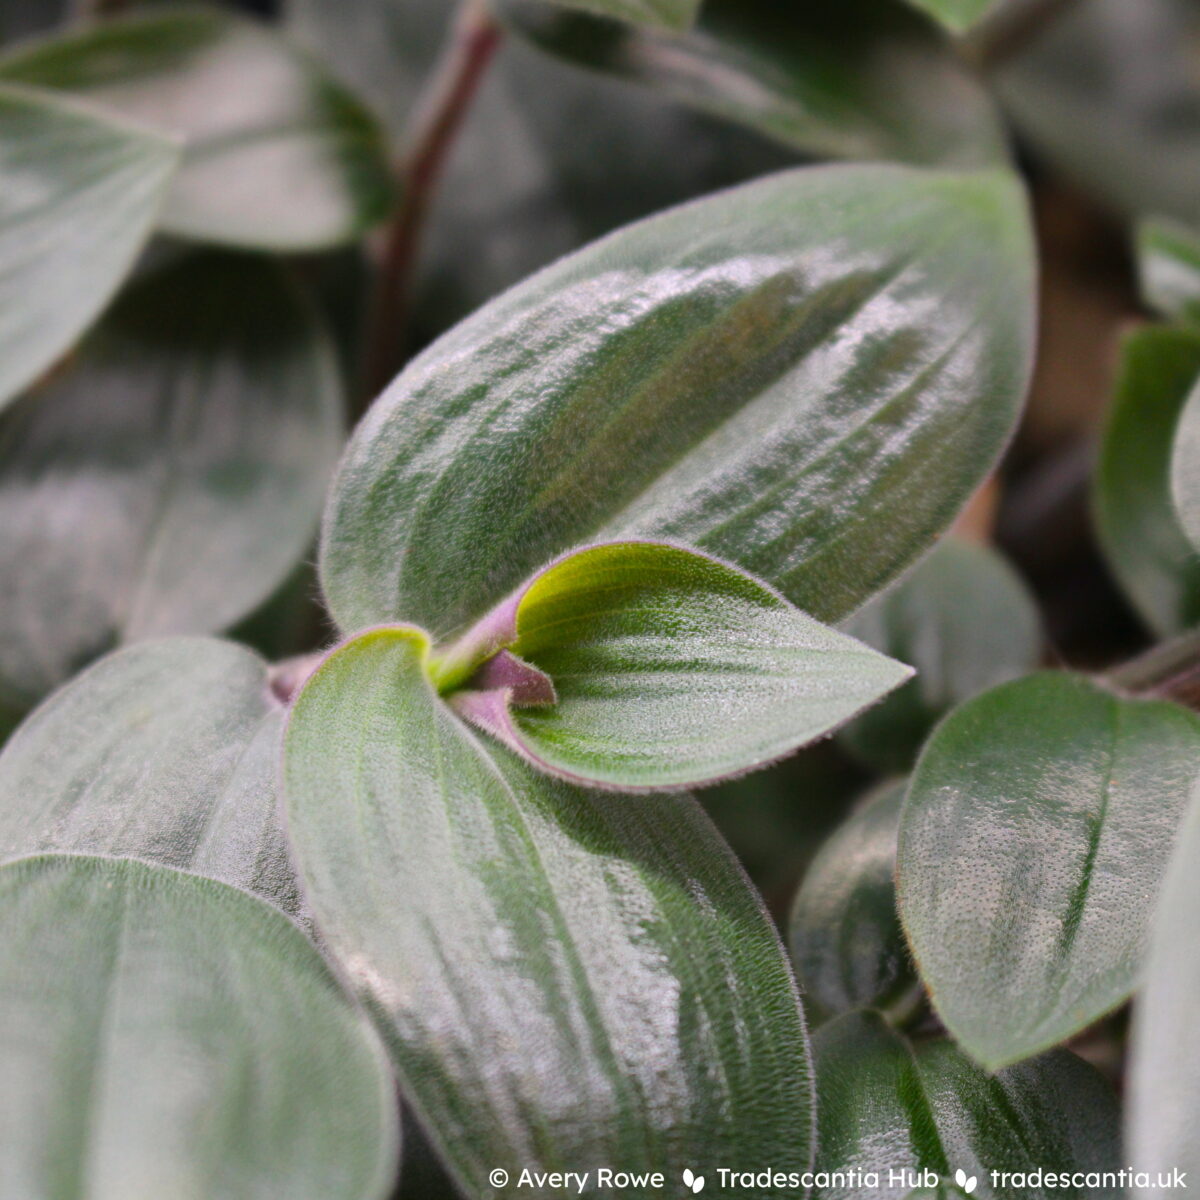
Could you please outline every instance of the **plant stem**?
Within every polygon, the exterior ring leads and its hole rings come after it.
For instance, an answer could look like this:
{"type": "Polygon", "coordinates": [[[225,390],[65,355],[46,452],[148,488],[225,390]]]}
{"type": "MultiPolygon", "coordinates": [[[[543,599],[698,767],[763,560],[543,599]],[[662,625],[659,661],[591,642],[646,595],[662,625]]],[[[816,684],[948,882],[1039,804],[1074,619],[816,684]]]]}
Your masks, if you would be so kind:
{"type": "Polygon", "coordinates": [[[964,48],[964,54],[981,69],[989,71],[999,67],[1018,56],[1038,39],[1044,30],[1078,2],[1078,0],[1029,0],[1023,5],[1018,5],[1010,17],[1002,15],[985,24],[982,34],[964,48]]]}
{"type": "Polygon", "coordinates": [[[1109,672],[1107,678],[1114,686],[1141,696],[1173,700],[1187,707],[1200,711],[1200,632],[1193,632],[1158,646],[1109,672]]]}
{"type": "Polygon", "coordinates": [[[429,207],[455,139],[503,35],[483,0],[462,0],[445,48],[405,139],[407,148],[397,172],[402,192],[399,207],[387,232],[369,314],[363,375],[364,401],[368,402],[390,381],[402,363],[407,318],[414,272],[429,207]]]}

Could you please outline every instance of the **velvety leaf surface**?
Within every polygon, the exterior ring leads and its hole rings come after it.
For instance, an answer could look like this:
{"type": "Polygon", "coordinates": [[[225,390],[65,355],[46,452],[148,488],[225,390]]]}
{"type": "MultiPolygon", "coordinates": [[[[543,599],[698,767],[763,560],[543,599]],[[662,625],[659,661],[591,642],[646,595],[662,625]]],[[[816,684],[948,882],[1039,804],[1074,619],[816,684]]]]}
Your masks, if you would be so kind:
{"type": "MultiPolygon", "coordinates": [[[[1200,945],[1195,934],[1200,917],[1200,877],[1195,866],[1200,859],[1200,804],[1194,798],[1167,872],[1155,918],[1144,986],[1135,1003],[1130,1072],[1130,1095],[1127,1113],[1128,1145],[1134,1165],[1139,1170],[1168,1173],[1178,1167],[1192,1180],[1200,1176],[1200,1078],[1195,1067],[1200,1059],[1200,1035],[1196,1021],[1196,996],[1200,988],[1200,945]]],[[[1144,1198],[1166,1194],[1152,1186],[1133,1193],[1144,1198]]]]}
{"type": "Polygon", "coordinates": [[[235,1197],[245,1200],[383,1200],[390,1192],[397,1134],[392,1085],[379,1042],[302,933],[270,906],[229,886],[163,867],[87,856],[25,858],[0,868],[0,1068],[5,1084],[0,1126],[4,1157],[0,1194],[3,1200],[87,1196],[91,1200],[128,1200],[132,1197],[235,1197]]]}
{"type": "Polygon", "coordinates": [[[990,16],[1010,2],[1010,0],[908,0],[912,6],[934,18],[953,33],[962,33],[985,18],[990,16]]]}
{"type": "Polygon", "coordinates": [[[885,1003],[897,997],[915,978],[896,907],[894,880],[899,819],[906,788],[903,780],[882,785],[829,837],[809,866],[794,901],[789,919],[789,945],[803,992],[829,1014],[885,1003]]]}
{"type": "Polygon", "coordinates": [[[1175,509],[1179,522],[1194,548],[1200,547],[1200,388],[1194,386],[1184,406],[1177,425],[1171,459],[1171,486],[1175,509]]]}
{"type": "Polygon", "coordinates": [[[429,643],[419,631],[398,627],[366,633],[335,651],[309,681],[293,707],[284,751],[288,820],[297,862],[320,929],[386,1034],[408,1098],[469,1195],[489,1195],[487,1176],[492,1169],[581,1170],[620,1163],[623,1170],[660,1170],[671,1176],[706,1163],[769,1162],[800,1171],[811,1159],[813,1114],[803,1019],[782,950],[756,895],[699,808],[687,796],[640,798],[583,791],[534,772],[502,748],[482,742],[437,698],[425,675],[429,643]]]}
{"type": "Polygon", "coordinates": [[[1171,703],[1121,698],[1076,675],[1043,673],[1000,686],[958,708],[939,726],[924,750],[910,784],[899,837],[898,890],[900,910],[921,974],[948,1029],[973,1057],[993,1069],[1055,1045],[1125,1001],[1141,976],[1153,904],[1200,760],[1200,717],[1171,703]]]}
{"type": "Polygon", "coordinates": [[[386,215],[391,199],[384,139],[374,119],[352,95],[270,28],[222,9],[188,6],[125,17],[15,48],[0,61],[0,79],[74,92],[109,110],[183,139],[185,158],[165,204],[160,223],[167,232],[233,245],[288,250],[316,249],[353,240],[386,215]]]}
{"type": "Polygon", "coordinates": [[[1007,161],[1006,140],[991,100],[933,30],[890,0],[845,0],[837,5],[782,6],[769,0],[706,0],[697,29],[681,35],[617,25],[594,16],[560,13],[539,0],[502,0],[499,11],[514,30],[552,54],[658,90],[675,100],[746,127],[807,154],[852,159],[889,159],[917,163],[950,163],[974,166],[1007,161]]]}
{"type": "Polygon", "coordinates": [[[1171,461],[1176,429],[1187,398],[1200,376],[1200,333],[1177,327],[1148,327],[1129,334],[1124,343],[1116,393],[1103,431],[1093,496],[1098,534],[1110,569],[1146,624],[1161,637],[1181,632],[1200,622],[1200,560],[1182,527],[1171,494],[1171,461]]]}
{"type": "Polygon", "coordinates": [[[1001,94],[1024,137],[1058,169],[1114,207],[1130,214],[1167,216],[1200,227],[1200,87],[1192,49],[1200,32],[1200,8],[1190,0],[1090,0],[1062,11],[1029,48],[1000,73],[1001,94]]]}
{"type": "Polygon", "coordinates": [[[119,122],[89,108],[29,89],[0,85],[0,406],[9,400],[62,355],[109,301],[146,241],[179,158],[178,148],[165,138],[119,122]]]}
{"type": "Polygon", "coordinates": [[[909,770],[929,730],[951,707],[990,687],[1036,668],[1041,650],[1040,620],[1035,602],[1024,583],[1001,555],[987,547],[954,538],[945,540],[907,577],[845,624],[844,632],[917,669],[915,679],[850,725],[841,735],[843,743],[864,762],[884,772],[900,773],[909,770]]]}
{"type": "Polygon", "coordinates": [[[279,817],[276,779],[285,711],[270,689],[266,664],[253,653],[230,642],[196,638],[172,638],[145,643],[108,656],[53,694],[25,720],[0,754],[0,861],[45,850],[136,857],[182,868],[260,893],[292,914],[299,910],[300,900],[279,817]]]}
{"type": "Polygon", "coordinates": [[[458,711],[541,768],[571,781],[630,790],[679,787],[709,782],[767,764],[824,735],[907,679],[908,668],[813,620],[753,577],[718,561],[672,545],[638,542],[601,545],[572,554],[544,570],[464,638],[464,646],[501,641],[517,658],[544,673],[553,687],[531,701],[523,701],[508,676],[519,665],[506,655],[491,661],[451,700],[458,711]]]}
{"type": "Polygon", "coordinates": [[[186,258],[130,288],[84,346],[69,370],[14,408],[0,427],[0,689],[29,704],[102,652],[120,643],[161,634],[214,632],[230,626],[264,602],[310,548],[327,481],[341,442],[341,387],[330,342],[303,298],[274,264],[255,258],[214,255],[186,258]]]}
{"type": "Polygon", "coordinates": [[[991,1171],[1100,1172],[1120,1169],[1119,1108],[1112,1090],[1095,1069],[1067,1051],[1056,1051],[989,1076],[948,1041],[926,1042],[915,1052],[873,1012],[848,1013],[820,1028],[813,1040],[821,1120],[817,1171],[874,1171],[880,1176],[878,1187],[818,1186],[816,1200],[869,1196],[901,1200],[913,1190],[912,1182],[890,1184],[888,1171],[911,1173],[931,1170],[941,1177],[943,1194],[964,1195],[951,1183],[957,1170],[976,1178],[975,1197],[1114,1197],[1119,1189],[992,1186],[991,1171]]]}
{"type": "Polygon", "coordinates": [[[578,9],[638,25],[671,29],[686,29],[694,20],[701,5],[701,0],[550,0],[554,4],[564,7],[578,9]]]}
{"type": "Polygon", "coordinates": [[[821,621],[842,618],[926,550],[988,470],[1019,412],[1029,368],[1032,266],[1024,197],[1006,173],[954,174],[873,165],[790,171],[699,201],[627,228],[542,272],[485,307],[417,357],[377,402],[352,439],[331,496],[323,537],[321,580],[336,619],[347,631],[398,618],[423,623],[439,637],[458,632],[545,562],[582,541],[651,536],[692,544],[756,573],[821,621]]]}
{"type": "Polygon", "coordinates": [[[1200,235],[1175,222],[1152,220],[1141,223],[1137,232],[1137,255],[1141,291],[1146,303],[1168,317],[1181,318],[1193,324],[1200,323],[1200,235]]]}

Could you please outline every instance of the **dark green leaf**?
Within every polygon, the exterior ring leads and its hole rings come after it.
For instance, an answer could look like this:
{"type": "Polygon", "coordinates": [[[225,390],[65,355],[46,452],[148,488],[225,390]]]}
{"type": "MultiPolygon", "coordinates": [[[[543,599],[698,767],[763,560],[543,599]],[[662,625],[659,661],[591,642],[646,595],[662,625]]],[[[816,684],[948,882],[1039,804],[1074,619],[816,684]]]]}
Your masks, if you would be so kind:
{"type": "Polygon", "coordinates": [[[751,576],[718,561],[669,544],[634,542],[605,544],[570,554],[542,571],[448,651],[435,671],[447,691],[446,673],[458,670],[466,683],[451,699],[460,714],[495,736],[539,768],[573,782],[628,791],[673,788],[710,782],[761,767],[826,734],[905,680],[907,668],[818,623],[751,576]],[[467,681],[481,651],[487,655],[507,647],[467,681]],[[522,696],[520,680],[533,683],[537,696],[522,696]]]}
{"type": "Polygon", "coordinates": [[[1024,196],[1007,173],[954,174],[881,166],[806,169],[773,176],[636,224],[559,263],[493,302],[418,357],[376,404],[351,441],[332,495],[322,542],[322,582],[336,620],[348,630],[397,619],[421,621],[440,637],[460,631],[544,562],[584,540],[659,536],[697,546],[760,575],[820,620],[840,619],[908,566],[950,522],[1004,445],[1021,406],[1030,362],[1032,264],[1024,196]]]}
{"type": "Polygon", "coordinates": [[[295,701],[285,743],[287,814],[297,860],[318,926],[385,1032],[406,1092],[468,1195],[488,1195],[488,1171],[620,1169],[678,1174],[707,1163],[760,1162],[802,1171],[812,1156],[812,1113],[804,1022],[782,950],[757,897],[697,805],[687,796],[630,797],[583,791],[533,772],[505,750],[483,743],[438,699],[426,677],[428,641],[418,630],[395,627],[368,633],[333,652],[295,701]]]}
{"type": "Polygon", "coordinates": [[[1000,74],[1001,92],[1021,132],[1057,168],[1124,212],[1167,216],[1200,227],[1200,84],[1192,51],[1200,32],[1200,6],[1189,0],[1090,0],[1069,6],[1034,44],[1000,74]]]}
{"type": "Polygon", "coordinates": [[[706,0],[698,28],[683,35],[619,25],[596,16],[561,13],[538,0],[501,0],[500,12],[516,31],[551,54],[655,89],[675,100],[746,127],[804,153],[848,159],[879,159],[974,166],[1007,161],[1007,143],[990,98],[934,32],[890,0],[843,0],[838,5],[782,6],[767,0],[706,0]]]}
{"type": "Polygon", "coordinates": [[[178,148],[167,139],[113,120],[82,105],[24,88],[0,86],[0,407],[55,362],[108,303],[146,241],[179,158],[178,148]]]}
{"type": "Polygon", "coordinates": [[[1121,1189],[1096,1185],[1056,1187],[993,1180],[992,1173],[1116,1172],[1120,1162],[1119,1110],[1111,1089],[1094,1069],[1067,1051],[1057,1051],[989,1076],[947,1041],[924,1043],[916,1053],[874,1013],[850,1013],[823,1026],[813,1038],[821,1115],[817,1172],[876,1172],[879,1182],[865,1186],[817,1186],[815,1200],[869,1196],[876,1200],[902,1200],[915,1188],[942,1189],[943,1194],[964,1195],[952,1183],[958,1170],[977,1180],[974,1197],[1118,1198],[1121,1189]],[[942,1181],[928,1185],[925,1170],[942,1181]]]}
{"type": "Polygon", "coordinates": [[[129,648],[103,659],[50,697],[24,721],[0,754],[0,860],[48,850],[144,858],[190,871],[258,892],[291,913],[299,911],[300,899],[278,813],[276,777],[285,712],[271,692],[265,662],[232,642],[175,637],[129,648]]]}
{"type": "Polygon", "coordinates": [[[237,1197],[244,1200],[382,1200],[391,1190],[397,1135],[393,1090],[381,1048],[366,1021],[350,1004],[316,950],[281,913],[235,888],[159,866],[94,857],[57,855],[24,859],[0,868],[0,1066],[7,1101],[0,1108],[4,1168],[0,1191],[6,1199],[86,1196],[95,1200],[129,1200],[133,1197],[237,1197]]]}
{"type": "Polygon", "coordinates": [[[586,11],[637,25],[679,30],[685,29],[692,24],[703,0],[549,0],[557,5],[586,11]]]}
{"type": "Polygon", "coordinates": [[[164,231],[232,245],[289,250],[316,249],[353,240],[386,215],[391,200],[387,156],[381,129],[355,98],[268,27],[219,8],[188,7],[137,14],[18,47],[0,61],[0,79],[74,92],[108,109],[184,139],[183,166],[171,189],[160,222],[164,231]]]}
{"type": "Polygon", "coordinates": [[[1167,316],[1182,318],[1193,324],[1200,324],[1200,235],[1176,223],[1163,220],[1144,221],[1138,228],[1137,251],[1141,291],[1147,304],[1167,316]]]}
{"type": "MultiPolygon", "coordinates": [[[[1200,800],[1194,798],[1165,878],[1154,924],[1144,989],[1135,1003],[1127,1122],[1129,1151],[1137,1169],[1170,1174],[1175,1168],[1185,1172],[1189,1181],[1200,1177],[1200,1076],[1195,1067],[1200,1058],[1200,1031],[1196,1019],[1196,999],[1200,991],[1200,940],[1196,939],[1200,915],[1200,800]]],[[[1139,1196],[1159,1196],[1165,1193],[1152,1186],[1138,1190],[1139,1196]]]]}
{"type": "Polygon", "coordinates": [[[951,707],[988,688],[1036,668],[1042,644],[1039,617],[1034,600],[1020,578],[996,551],[957,538],[944,541],[913,573],[846,623],[844,631],[881,651],[916,668],[917,677],[854,723],[842,733],[843,743],[865,762],[882,771],[899,773],[909,770],[929,730],[951,707]]]}
{"type": "Polygon", "coordinates": [[[975,1059],[992,1069],[1017,1061],[1063,1041],[1126,1000],[1142,972],[1152,906],[1200,759],[1200,717],[1170,703],[1121,698],[1078,676],[1045,673],[1000,686],[958,708],[937,728],[917,764],[902,817],[898,859],[898,904],[921,974],[947,1027],[975,1059]]]}
{"type": "Polygon", "coordinates": [[[117,644],[153,635],[218,631],[235,623],[264,601],[310,547],[327,481],[341,443],[341,389],[329,340],[300,295],[274,264],[249,257],[191,257],[150,277],[127,292],[84,347],[70,370],[13,409],[0,427],[0,608],[0,692],[29,704],[94,657],[117,644]]]}
{"type": "Polygon", "coordinates": [[[895,999],[915,978],[896,908],[894,880],[899,819],[906,788],[902,781],[881,786],[827,841],[809,867],[794,902],[789,923],[790,949],[803,990],[830,1015],[895,999]]]}
{"type": "Polygon", "coordinates": [[[1141,616],[1155,633],[1164,636],[1182,632],[1200,620],[1200,560],[1181,526],[1171,494],[1170,470],[1175,431],[1188,396],[1200,376],[1200,333],[1183,328],[1148,327],[1131,334],[1124,343],[1117,390],[1103,435],[1094,487],[1094,505],[1100,541],[1111,570],[1141,616]]]}

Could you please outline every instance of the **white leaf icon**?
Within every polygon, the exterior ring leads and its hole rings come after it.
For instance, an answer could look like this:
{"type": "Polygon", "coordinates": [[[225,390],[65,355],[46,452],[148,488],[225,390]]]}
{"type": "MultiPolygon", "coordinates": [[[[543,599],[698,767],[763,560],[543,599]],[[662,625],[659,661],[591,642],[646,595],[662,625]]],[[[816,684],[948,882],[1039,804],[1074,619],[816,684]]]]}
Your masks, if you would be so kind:
{"type": "Polygon", "coordinates": [[[958,1169],[955,1174],[955,1181],[958,1186],[964,1190],[967,1195],[973,1193],[977,1185],[977,1178],[973,1176],[968,1177],[962,1169],[958,1169]]]}
{"type": "Polygon", "coordinates": [[[693,1193],[698,1193],[705,1187],[705,1180],[703,1176],[697,1176],[692,1185],[691,1184],[693,1193]]]}
{"type": "Polygon", "coordinates": [[[682,1177],[685,1184],[689,1189],[692,1187],[694,1179],[695,1178],[691,1169],[684,1169],[682,1177]]]}

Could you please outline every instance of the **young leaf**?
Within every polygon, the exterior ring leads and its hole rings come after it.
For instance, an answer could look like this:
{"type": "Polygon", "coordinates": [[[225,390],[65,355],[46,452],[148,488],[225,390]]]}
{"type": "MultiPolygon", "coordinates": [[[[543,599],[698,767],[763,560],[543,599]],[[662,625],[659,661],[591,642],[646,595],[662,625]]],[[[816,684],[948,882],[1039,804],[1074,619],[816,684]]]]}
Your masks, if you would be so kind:
{"type": "Polygon", "coordinates": [[[391,1191],[397,1140],[395,1105],[385,1057],[368,1024],[347,1000],[320,955],[282,913],[234,888],[160,866],[86,856],[58,855],[24,859],[0,868],[0,1064],[7,1100],[0,1108],[5,1196],[126,1200],[130,1197],[234,1196],[248,1200],[383,1200],[391,1191]]]}
{"type": "Polygon", "coordinates": [[[1139,225],[1137,233],[1137,256],[1141,293],[1147,304],[1166,316],[1181,319],[1191,324],[1200,324],[1200,235],[1177,223],[1166,220],[1147,220],[1139,225]]]}
{"type": "Polygon", "coordinates": [[[1191,49],[1200,33],[1200,8],[1188,0],[1089,0],[1057,15],[1038,38],[999,73],[1000,93],[1024,138],[1062,172],[1122,212],[1168,216],[1191,226],[1200,226],[1200,90],[1191,49]]]}
{"type": "Polygon", "coordinates": [[[259,893],[292,914],[300,910],[300,899],[278,813],[276,775],[285,708],[271,693],[266,666],[256,655],[232,643],[196,638],[172,638],[131,647],[103,659],[46,700],[23,723],[0,754],[0,860],[46,851],[138,857],[189,870],[259,893]]]}
{"type": "Polygon", "coordinates": [[[0,85],[0,407],[54,363],[101,311],[121,283],[147,239],[180,154],[170,140],[112,119],[82,105],[28,89],[0,85]]]}
{"type": "Polygon", "coordinates": [[[577,9],[640,26],[677,30],[687,29],[695,19],[703,0],[550,0],[550,2],[563,7],[577,9]]]}
{"type": "Polygon", "coordinates": [[[1171,493],[1170,477],[1172,449],[1179,420],[1188,396],[1200,377],[1200,332],[1174,327],[1147,327],[1128,336],[1124,344],[1117,391],[1103,432],[1093,497],[1098,533],[1110,568],[1144,620],[1160,637],[1182,632],[1200,622],[1200,559],[1180,524],[1171,493]]]}
{"type": "Polygon", "coordinates": [[[184,160],[165,205],[160,224],[167,232],[231,245],[282,250],[318,249],[354,240],[387,214],[391,200],[386,148],[381,130],[365,107],[301,53],[262,24],[220,9],[196,6],[140,13],[20,46],[0,60],[0,79],[76,93],[109,110],[184,139],[184,160]]]}
{"type": "Polygon", "coordinates": [[[693,801],[685,796],[639,798],[584,791],[538,774],[502,748],[480,740],[438,698],[427,678],[429,640],[418,630],[395,626],[365,634],[332,653],[294,702],[285,742],[286,804],[295,857],[320,929],[385,1033],[407,1096],[467,1194],[486,1195],[491,1170],[590,1170],[602,1165],[673,1175],[711,1163],[770,1162],[782,1170],[803,1170],[812,1158],[812,1111],[805,1031],[793,982],[771,923],[729,852],[693,801]]]}
{"type": "Polygon", "coordinates": [[[830,1015],[888,1002],[913,982],[914,974],[896,906],[894,881],[898,825],[905,792],[903,781],[881,785],[827,841],[811,863],[793,903],[789,924],[789,944],[802,988],[830,1015]]]}
{"type": "Polygon", "coordinates": [[[477,653],[507,647],[506,653],[491,660],[451,698],[455,709],[540,768],[570,781],[631,791],[697,785],[763,766],[826,734],[906,679],[909,669],[812,620],[755,578],[716,560],[673,545],[637,542],[604,544],[576,552],[547,567],[478,625],[434,672],[452,670],[455,658],[470,668],[477,653]],[[513,685],[524,663],[541,673],[545,691],[525,699],[513,685]]]}
{"type": "Polygon", "coordinates": [[[898,888],[900,911],[921,972],[945,1025],[977,1061],[992,1069],[1056,1045],[1125,1001],[1141,975],[1153,903],[1200,759],[1200,717],[1170,703],[1119,698],[1079,676],[1045,673],[1000,686],[960,707],[938,727],[917,764],[904,809],[899,839],[898,888]]]}
{"type": "Polygon", "coordinates": [[[907,0],[913,7],[933,17],[952,33],[959,34],[967,32],[971,27],[992,16],[999,10],[1010,4],[1013,0],[907,0]]]}
{"type": "Polygon", "coordinates": [[[595,16],[562,13],[539,0],[502,0],[499,11],[515,31],[551,54],[650,87],[679,102],[750,129],[807,154],[853,159],[880,159],[975,166],[1007,162],[1007,141],[990,98],[934,31],[890,0],[842,0],[838,5],[782,6],[769,0],[706,0],[697,29],[681,34],[618,25],[595,16]]]}
{"type": "Polygon", "coordinates": [[[321,570],[324,591],[340,626],[348,631],[395,619],[417,621],[441,637],[458,633],[548,560],[583,541],[646,537],[686,542],[755,572],[820,621],[842,618],[921,555],[952,519],[1003,448],[1020,407],[1030,364],[1032,263],[1025,203],[1019,185],[1007,173],[953,174],[884,166],[807,168],[773,176],[637,223],[556,264],[486,306],[415,359],[371,410],[352,440],[332,492],[323,535],[321,570]]]}
{"type": "Polygon", "coordinates": [[[1193,548],[1193,563],[1200,563],[1195,554],[1200,545],[1200,382],[1197,382],[1185,403],[1176,428],[1171,458],[1171,486],[1175,509],[1179,521],[1193,548]]]}
{"type": "MultiPolygon", "coordinates": [[[[1195,793],[1165,879],[1154,923],[1144,987],[1135,1003],[1130,1074],[1130,1100],[1127,1112],[1128,1143],[1135,1168],[1168,1175],[1174,1169],[1185,1171],[1189,1180],[1200,1177],[1200,1080],[1195,1067],[1200,1055],[1200,1036],[1196,1021],[1196,997],[1200,989],[1200,943],[1195,936],[1200,915],[1200,876],[1195,868],[1200,856],[1200,791],[1195,793]]],[[[1162,1195],[1156,1188],[1143,1188],[1136,1194],[1145,1197],[1162,1195]]]]}
{"type": "Polygon", "coordinates": [[[305,302],[275,265],[262,260],[213,254],[185,259],[130,288],[84,346],[69,370],[13,409],[0,429],[0,591],[0,692],[30,704],[99,654],[118,644],[153,635],[215,632],[232,625],[266,599],[310,547],[324,490],[341,442],[341,387],[330,341],[305,302]]]}
{"type": "MultiPolygon", "coordinates": [[[[1017,1195],[1049,1200],[1065,1194],[1051,1186],[993,1187],[992,1172],[1084,1174],[1118,1170],[1120,1159],[1119,1109],[1113,1092],[1096,1070],[1069,1052],[1057,1051],[989,1076],[947,1041],[925,1043],[916,1053],[873,1012],[849,1013],[823,1026],[813,1038],[821,1119],[817,1172],[877,1172],[879,1186],[817,1187],[814,1200],[851,1200],[868,1193],[879,1200],[903,1200],[913,1191],[912,1174],[932,1171],[947,1188],[957,1171],[977,1181],[970,1194],[986,1200],[1017,1195]]],[[[1088,1183],[1066,1193],[1078,1197],[1115,1197],[1117,1191],[1088,1183]]]]}
{"type": "Polygon", "coordinates": [[[947,539],[909,576],[846,623],[843,631],[916,669],[916,678],[844,730],[840,739],[860,760],[883,771],[897,773],[909,770],[924,739],[939,718],[957,704],[990,687],[1036,668],[1042,644],[1037,606],[1023,582],[1001,555],[986,547],[958,539],[947,539]]]}

